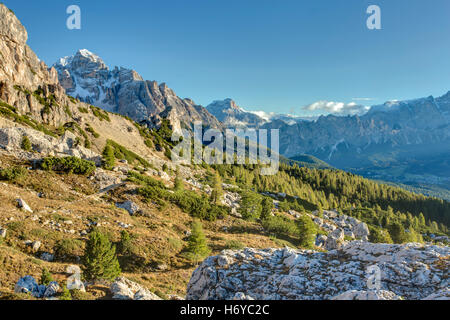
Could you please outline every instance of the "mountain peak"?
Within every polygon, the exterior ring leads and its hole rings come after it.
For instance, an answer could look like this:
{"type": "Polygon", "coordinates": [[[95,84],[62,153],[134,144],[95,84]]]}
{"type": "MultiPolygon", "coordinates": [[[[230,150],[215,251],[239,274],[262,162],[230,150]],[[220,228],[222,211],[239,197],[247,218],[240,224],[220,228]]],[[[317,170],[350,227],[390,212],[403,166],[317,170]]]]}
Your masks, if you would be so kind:
{"type": "Polygon", "coordinates": [[[216,100],[207,106],[208,109],[225,110],[231,110],[242,111],[242,110],[235,102],[235,101],[230,98],[227,98],[223,100],[216,100]]]}
{"type": "Polygon", "coordinates": [[[28,37],[27,32],[25,28],[17,18],[13,12],[13,11],[6,7],[4,4],[0,3],[0,35],[4,36],[10,40],[15,42],[21,45],[25,45],[27,41],[28,37]]]}

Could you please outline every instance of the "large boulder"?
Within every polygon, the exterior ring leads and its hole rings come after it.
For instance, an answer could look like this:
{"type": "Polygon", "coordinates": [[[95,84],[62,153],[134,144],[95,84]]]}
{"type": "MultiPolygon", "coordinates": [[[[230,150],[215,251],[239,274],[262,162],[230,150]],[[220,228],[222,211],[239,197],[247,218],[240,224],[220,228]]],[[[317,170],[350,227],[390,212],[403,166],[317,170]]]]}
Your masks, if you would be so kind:
{"type": "Polygon", "coordinates": [[[16,283],[15,288],[15,290],[14,288],[15,293],[28,293],[37,298],[39,298],[43,297],[46,290],[46,286],[44,285],[38,285],[38,284],[34,278],[30,276],[26,276],[22,278],[16,283]]]}
{"type": "Polygon", "coordinates": [[[147,289],[138,284],[127,279],[123,277],[120,277],[115,280],[115,282],[111,285],[110,290],[113,296],[113,299],[118,300],[162,300],[162,299],[147,289]]]}
{"type": "Polygon", "coordinates": [[[340,248],[343,244],[345,235],[343,230],[339,228],[337,228],[329,234],[328,238],[326,240],[325,244],[325,248],[328,250],[332,250],[340,248]]]}
{"type": "Polygon", "coordinates": [[[43,296],[46,298],[49,298],[55,296],[61,289],[58,283],[54,281],[53,282],[49,282],[51,283],[47,286],[43,296]]]}
{"type": "Polygon", "coordinates": [[[126,201],[122,203],[116,203],[116,206],[125,210],[128,211],[129,214],[133,216],[134,215],[140,211],[140,210],[139,206],[135,203],[131,201],[126,201]]]}
{"type": "Polygon", "coordinates": [[[33,211],[30,207],[23,199],[19,198],[17,199],[16,200],[19,208],[20,208],[26,212],[33,213],[33,211]]]}
{"type": "Polygon", "coordinates": [[[365,241],[367,241],[370,234],[367,224],[366,224],[362,222],[358,224],[357,224],[355,228],[354,227],[353,232],[356,238],[361,239],[365,241]]]}
{"type": "Polygon", "coordinates": [[[7,229],[4,229],[0,227],[0,238],[6,238],[7,233],[7,229]]]}
{"type": "Polygon", "coordinates": [[[309,250],[279,249],[262,249],[224,250],[220,255],[209,257],[194,271],[187,288],[186,300],[229,300],[244,296],[259,300],[326,300],[335,298],[368,299],[426,299],[442,299],[447,298],[450,281],[448,277],[450,248],[443,246],[412,244],[376,244],[359,241],[354,241],[343,245],[340,249],[327,252],[317,252],[309,250]],[[374,287],[373,277],[377,280],[374,287]],[[373,292],[375,287],[377,292],[373,292]]]}

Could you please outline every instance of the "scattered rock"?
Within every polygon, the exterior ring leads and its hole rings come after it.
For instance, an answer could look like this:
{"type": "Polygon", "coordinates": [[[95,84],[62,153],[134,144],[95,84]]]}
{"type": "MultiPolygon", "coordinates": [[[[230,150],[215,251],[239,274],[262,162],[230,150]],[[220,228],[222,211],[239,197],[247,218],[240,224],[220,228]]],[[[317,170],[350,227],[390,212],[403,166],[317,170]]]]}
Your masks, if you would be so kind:
{"type": "Polygon", "coordinates": [[[118,300],[162,300],[162,299],[147,289],[138,284],[127,279],[122,277],[116,279],[114,283],[111,285],[110,290],[113,296],[113,299],[118,300]]]}
{"type": "Polygon", "coordinates": [[[34,278],[30,276],[26,276],[22,278],[16,283],[15,290],[14,288],[15,293],[29,293],[33,296],[37,298],[41,298],[44,294],[46,290],[46,286],[44,285],[38,285],[38,284],[34,278]]]}
{"type": "Polygon", "coordinates": [[[40,259],[45,261],[50,262],[54,261],[54,255],[47,252],[45,252],[41,254],[40,259]]]}
{"type": "Polygon", "coordinates": [[[16,200],[18,204],[18,207],[27,212],[32,213],[33,213],[33,211],[23,199],[19,198],[17,199],[16,200]]]}
{"type": "Polygon", "coordinates": [[[60,290],[61,289],[58,283],[56,282],[49,282],[51,283],[47,286],[43,296],[46,298],[49,298],[55,296],[60,290]]]}
{"type": "Polygon", "coordinates": [[[40,241],[33,241],[30,245],[33,251],[35,252],[39,251],[39,250],[41,246],[42,245],[40,241]]]}
{"type": "Polygon", "coordinates": [[[119,208],[124,209],[129,212],[130,215],[132,216],[140,211],[140,210],[139,206],[135,203],[131,201],[125,201],[127,202],[120,203],[116,203],[116,206],[119,208]]]}
{"type": "Polygon", "coordinates": [[[445,299],[450,296],[448,275],[449,263],[445,258],[450,256],[450,248],[435,245],[407,244],[376,244],[360,241],[354,241],[343,245],[340,249],[327,252],[315,252],[310,250],[278,249],[262,249],[224,250],[220,255],[209,257],[193,272],[187,290],[186,300],[230,300],[236,297],[242,298],[241,292],[255,300],[319,300],[340,299],[397,299],[401,297],[408,300],[431,299],[445,299]],[[368,288],[368,281],[373,273],[368,273],[368,267],[376,265],[380,271],[380,287],[375,293],[368,288]],[[435,264],[443,264],[443,266],[436,268],[435,264]]]}
{"type": "Polygon", "coordinates": [[[364,291],[350,290],[330,299],[333,300],[401,300],[401,297],[390,291],[381,290],[371,291],[364,291]]]}
{"type": "Polygon", "coordinates": [[[0,238],[6,238],[7,233],[7,229],[0,228],[0,238]]]}
{"type": "Polygon", "coordinates": [[[365,223],[361,222],[354,228],[353,232],[356,238],[362,239],[366,241],[367,241],[368,237],[370,233],[368,227],[365,223]]]}

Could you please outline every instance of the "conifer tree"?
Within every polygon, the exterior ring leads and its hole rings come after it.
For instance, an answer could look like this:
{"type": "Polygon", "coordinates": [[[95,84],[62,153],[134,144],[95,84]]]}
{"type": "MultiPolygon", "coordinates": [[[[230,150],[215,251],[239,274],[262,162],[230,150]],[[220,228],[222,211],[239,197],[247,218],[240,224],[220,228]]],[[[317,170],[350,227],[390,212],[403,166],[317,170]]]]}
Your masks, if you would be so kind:
{"type": "Polygon", "coordinates": [[[215,204],[220,205],[220,201],[223,194],[222,181],[222,180],[219,174],[216,172],[213,179],[213,183],[211,197],[211,203],[215,204]]]}
{"type": "Polygon", "coordinates": [[[305,248],[312,248],[314,245],[317,232],[317,229],[314,223],[310,217],[306,215],[302,215],[298,220],[297,222],[299,231],[299,235],[300,245],[305,248]]]}
{"type": "Polygon", "coordinates": [[[264,220],[270,217],[270,215],[272,212],[274,206],[273,204],[273,200],[269,198],[265,197],[264,198],[262,202],[262,208],[260,218],[262,220],[264,220]]]}
{"type": "Polygon", "coordinates": [[[244,219],[247,220],[254,220],[260,217],[262,208],[261,201],[261,196],[253,192],[249,191],[246,191],[242,193],[242,197],[240,205],[239,211],[244,219]]]}
{"type": "Polygon", "coordinates": [[[188,257],[197,264],[202,259],[208,255],[211,251],[208,246],[206,237],[204,233],[202,223],[198,220],[194,220],[192,224],[191,234],[189,238],[188,245],[187,249],[186,249],[188,257]]]}
{"type": "Polygon", "coordinates": [[[121,271],[119,263],[116,254],[116,248],[107,237],[107,236],[97,230],[93,230],[90,235],[86,245],[85,254],[83,258],[83,267],[84,275],[87,280],[113,280],[120,275],[121,271]]]}

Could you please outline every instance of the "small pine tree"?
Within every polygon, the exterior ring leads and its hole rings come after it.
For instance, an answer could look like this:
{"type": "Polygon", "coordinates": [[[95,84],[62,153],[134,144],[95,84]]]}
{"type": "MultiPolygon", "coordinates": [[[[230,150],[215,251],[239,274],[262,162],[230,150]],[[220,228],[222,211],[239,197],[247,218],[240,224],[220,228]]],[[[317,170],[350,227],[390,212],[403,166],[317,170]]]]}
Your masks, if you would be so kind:
{"type": "Polygon", "coordinates": [[[110,170],[114,167],[115,163],[115,156],[113,147],[108,144],[107,144],[102,154],[103,156],[103,167],[108,170],[110,170]]]}
{"type": "Polygon", "coordinates": [[[406,242],[407,242],[408,238],[408,236],[405,231],[403,226],[399,223],[398,222],[391,224],[389,227],[389,233],[394,243],[399,244],[406,242]]]}
{"type": "Polygon", "coordinates": [[[273,200],[269,198],[265,197],[264,198],[262,202],[262,208],[260,218],[261,220],[265,220],[270,217],[270,215],[272,212],[274,206],[273,204],[273,200]]]}
{"type": "Polygon", "coordinates": [[[247,220],[254,220],[260,217],[261,215],[262,206],[261,201],[261,196],[256,193],[249,191],[247,191],[242,193],[242,197],[239,211],[244,219],[247,220]]]}
{"type": "Polygon", "coordinates": [[[104,234],[97,230],[93,230],[91,233],[86,245],[85,254],[83,258],[83,267],[84,275],[87,280],[113,280],[120,275],[121,271],[119,263],[116,254],[116,248],[104,234]]]}
{"type": "Polygon", "coordinates": [[[121,233],[121,239],[118,245],[118,252],[123,255],[130,254],[132,250],[132,246],[131,237],[127,230],[122,230],[121,233]]]}
{"type": "Polygon", "coordinates": [[[317,206],[318,216],[319,218],[323,218],[323,209],[321,205],[319,203],[317,206]]]}
{"type": "Polygon", "coordinates": [[[54,281],[54,280],[50,272],[45,268],[44,268],[41,275],[40,282],[42,285],[46,285],[46,286],[50,284],[50,283],[54,281]]]}
{"type": "Polygon", "coordinates": [[[222,181],[222,180],[219,174],[216,172],[213,179],[213,183],[211,197],[211,203],[215,204],[220,205],[220,201],[223,194],[222,181]]]}
{"type": "Polygon", "coordinates": [[[26,151],[31,151],[32,149],[31,143],[28,137],[26,136],[25,135],[22,139],[21,144],[21,148],[26,151]]]}
{"type": "Polygon", "coordinates": [[[174,186],[174,190],[177,191],[183,191],[184,189],[184,185],[183,181],[179,175],[180,174],[177,174],[175,179],[174,186]]]}
{"type": "Polygon", "coordinates": [[[314,223],[310,217],[306,215],[302,215],[298,220],[297,222],[299,231],[299,235],[300,245],[301,246],[305,248],[311,248],[314,246],[315,242],[315,238],[317,233],[317,229],[314,223]]]}
{"type": "Polygon", "coordinates": [[[202,259],[208,255],[211,251],[208,246],[206,236],[205,236],[201,222],[198,220],[194,220],[192,224],[191,234],[188,242],[188,246],[186,250],[189,258],[197,264],[202,259]]]}

